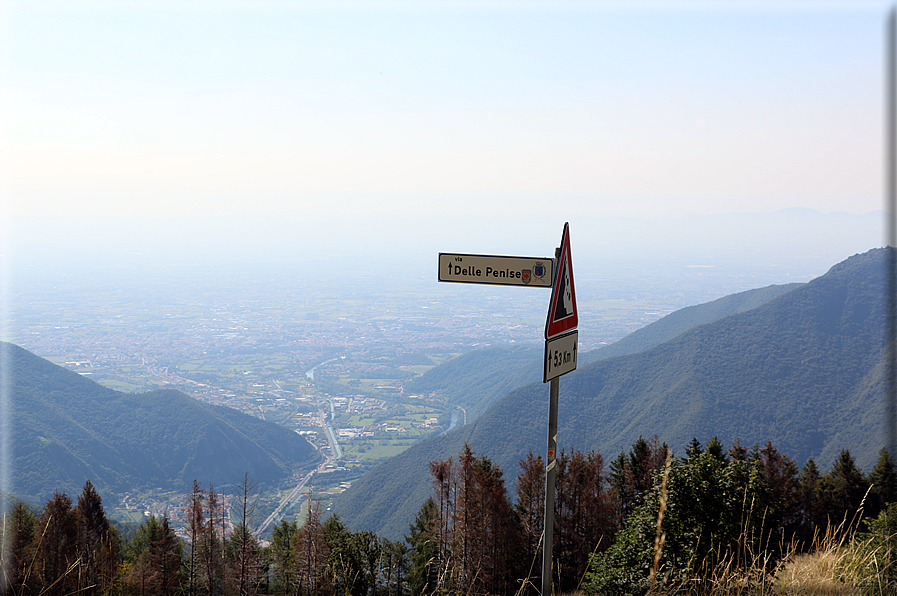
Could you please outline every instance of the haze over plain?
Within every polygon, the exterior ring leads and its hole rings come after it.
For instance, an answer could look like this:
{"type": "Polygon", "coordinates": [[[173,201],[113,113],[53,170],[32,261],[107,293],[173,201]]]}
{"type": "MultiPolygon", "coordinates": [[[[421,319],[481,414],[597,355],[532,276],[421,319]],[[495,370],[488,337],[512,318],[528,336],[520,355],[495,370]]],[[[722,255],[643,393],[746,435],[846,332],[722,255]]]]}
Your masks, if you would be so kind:
{"type": "MultiPolygon", "coordinates": [[[[381,279],[384,288],[434,283],[437,251],[549,256],[565,220],[570,222],[579,293],[584,297],[610,275],[637,275],[650,284],[677,286],[686,272],[718,276],[719,292],[693,302],[760,285],[808,280],[850,255],[882,244],[880,213],[883,178],[883,40],[885,3],[604,3],[361,4],[285,3],[5,3],[0,8],[0,83],[0,206],[4,309],[21,289],[53,288],[76,276],[120,284],[150,269],[190,283],[201,277],[227,284],[238,274],[272,272],[311,284],[323,279],[349,288],[358,277],[381,279]]],[[[15,312],[2,312],[4,338],[14,333],[15,312]]]]}
{"type": "MultiPolygon", "coordinates": [[[[609,3],[416,3],[364,4],[282,3],[36,3],[6,2],[2,9],[2,168],[6,260],[25,260],[38,246],[59,257],[97,259],[98,253],[163,258],[170,252],[239,258],[235,245],[253,258],[322,259],[322,253],[357,259],[383,249],[390,258],[439,250],[541,254],[550,248],[563,222],[614,217],[658,218],[674,229],[687,214],[769,213],[790,207],[863,214],[882,208],[883,3],[609,3]]],[[[606,230],[579,232],[575,239],[604,235],[609,249],[621,243],[610,223],[606,230]]],[[[688,246],[690,231],[663,241],[688,246]]]]}

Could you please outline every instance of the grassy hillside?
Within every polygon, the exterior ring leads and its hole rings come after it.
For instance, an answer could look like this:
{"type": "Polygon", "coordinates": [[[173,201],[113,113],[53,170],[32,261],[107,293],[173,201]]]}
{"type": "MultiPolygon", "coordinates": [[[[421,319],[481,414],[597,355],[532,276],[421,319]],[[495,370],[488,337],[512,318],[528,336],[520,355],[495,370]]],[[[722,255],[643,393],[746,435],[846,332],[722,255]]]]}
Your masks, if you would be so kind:
{"type": "MultiPolygon", "coordinates": [[[[826,468],[843,448],[849,448],[862,468],[871,468],[883,439],[882,351],[884,248],[855,256],[833,267],[826,275],[783,293],[758,307],[690,329],[647,351],[596,361],[560,379],[559,446],[583,450],[596,449],[610,459],[642,435],[657,435],[680,453],[693,437],[704,440],[717,434],[725,445],[739,439],[748,446],[769,440],[802,464],[809,456],[826,468]]],[[[437,440],[424,441],[374,470],[344,494],[335,507],[349,524],[396,538],[404,532],[429,490],[428,461],[456,455],[465,441],[503,467],[509,484],[513,486],[518,461],[531,450],[539,454],[545,450],[548,386],[538,383],[519,388],[498,401],[477,421],[437,440]],[[381,504],[392,503],[393,515],[381,504]]]]}
{"type": "Polygon", "coordinates": [[[100,489],[122,490],[156,487],[172,490],[188,490],[194,479],[219,485],[239,480],[245,472],[260,483],[277,482],[290,474],[295,467],[310,466],[320,458],[315,449],[301,436],[284,428],[226,408],[204,404],[174,389],[138,394],[116,392],[5,342],[0,346],[10,372],[12,401],[10,417],[13,451],[13,492],[20,497],[40,503],[58,489],[75,495],[88,478],[100,489]]]}

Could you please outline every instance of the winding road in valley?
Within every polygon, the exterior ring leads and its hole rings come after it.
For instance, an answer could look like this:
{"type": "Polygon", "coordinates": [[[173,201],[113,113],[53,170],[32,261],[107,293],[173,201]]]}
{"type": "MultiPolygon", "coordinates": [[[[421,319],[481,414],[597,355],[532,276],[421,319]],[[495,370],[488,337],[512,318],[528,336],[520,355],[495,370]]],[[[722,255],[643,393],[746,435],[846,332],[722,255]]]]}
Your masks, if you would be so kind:
{"type": "MultiPolygon", "coordinates": [[[[332,400],[328,400],[330,411],[329,417],[324,410],[320,410],[326,436],[331,448],[331,453],[325,456],[325,461],[315,469],[303,476],[297,485],[283,498],[275,509],[255,531],[256,537],[260,537],[271,525],[281,518],[285,510],[291,506],[311,480],[317,473],[323,470],[326,465],[343,457],[343,453],[331,424],[335,414],[335,409],[332,400]]],[[[317,365],[305,373],[309,380],[313,380],[315,369],[322,364],[340,359],[338,357],[317,365]]]]}

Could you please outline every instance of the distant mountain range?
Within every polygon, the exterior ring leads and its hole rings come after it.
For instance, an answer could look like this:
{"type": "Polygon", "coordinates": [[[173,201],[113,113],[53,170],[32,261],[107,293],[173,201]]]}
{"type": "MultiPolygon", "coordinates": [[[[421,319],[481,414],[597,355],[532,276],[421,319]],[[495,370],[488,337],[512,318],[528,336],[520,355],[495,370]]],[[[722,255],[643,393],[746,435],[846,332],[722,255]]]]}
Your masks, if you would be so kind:
{"type": "Polygon", "coordinates": [[[166,389],[139,394],[122,393],[102,386],[12,344],[0,342],[0,357],[5,359],[12,397],[7,429],[11,429],[13,494],[36,504],[47,500],[56,489],[76,496],[87,478],[101,491],[157,488],[187,492],[195,479],[205,486],[239,482],[246,473],[259,484],[283,481],[296,468],[313,466],[321,456],[303,437],[287,429],[225,407],[204,404],[176,390],[166,389]]]}
{"type": "MultiPolygon", "coordinates": [[[[773,287],[737,295],[675,313],[618,343],[593,353],[596,360],[560,380],[559,446],[568,449],[598,449],[609,461],[639,437],[657,435],[680,455],[693,437],[703,442],[716,435],[726,446],[739,439],[746,447],[769,440],[801,465],[810,457],[826,469],[841,449],[848,448],[866,471],[873,465],[884,436],[883,354],[885,258],[891,249],[877,249],[847,259],[813,281],[788,287],[773,287]]],[[[400,538],[431,491],[428,462],[457,455],[466,442],[504,468],[510,489],[515,483],[518,462],[530,451],[544,453],[546,441],[548,387],[535,382],[511,392],[491,406],[479,419],[446,435],[422,441],[371,471],[336,500],[334,508],[352,528],[375,531],[390,538],[400,538]]]]}

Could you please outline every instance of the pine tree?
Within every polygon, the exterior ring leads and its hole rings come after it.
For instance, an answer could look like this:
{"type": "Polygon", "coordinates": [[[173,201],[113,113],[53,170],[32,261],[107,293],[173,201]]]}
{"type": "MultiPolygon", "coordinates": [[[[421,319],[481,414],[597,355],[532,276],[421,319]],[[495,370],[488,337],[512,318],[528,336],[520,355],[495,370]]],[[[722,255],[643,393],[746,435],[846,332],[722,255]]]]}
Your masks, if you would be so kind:
{"type": "Polygon", "coordinates": [[[829,524],[840,525],[848,529],[861,515],[860,508],[868,488],[868,484],[862,472],[857,466],[849,450],[842,450],[833,464],[831,471],[820,479],[819,486],[819,492],[829,524]]]}
{"type": "Polygon", "coordinates": [[[379,594],[379,580],[381,573],[381,567],[384,560],[381,541],[377,535],[369,531],[351,532],[352,547],[357,551],[360,568],[358,594],[379,594]]]}
{"type": "Polygon", "coordinates": [[[219,531],[218,523],[225,523],[225,516],[220,507],[218,497],[212,485],[210,485],[206,497],[206,515],[205,528],[200,541],[205,588],[207,594],[214,594],[220,591],[223,578],[223,547],[224,533],[223,528],[219,531]]]}
{"type": "Polygon", "coordinates": [[[169,523],[168,518],[163,516],[160,522],[154,526],[148,551],[144,552],[145,564],[149,573],[149,592],[163,596],[168,596],[177,592],[182,584],[181,568],[183,563],[182,547],[169,523]]]}
{"type": "Polygon", "coordinates": [[[319,591],[329,591],[336,594],[342,594],[352,596],[363,592],[365,570],[362,555],[351,533],[344,525],[338,515],[333,515],[323,524],[321,535],[327,551],[324,580],[319,587],[319,591]]]}
{"type": "Polygon", "coordinates": [[[324,579],[322,575],[324,564],[328,555],[327,547],[323,538],[320,509],[320,503],[312,499],[313,495],[309,494],[308,503],[308,512],[304,526],[297,531],[294,536],[293,548],[296,562],[296,594],[306,596],[325,592],[324,579]]]}
{"type": "Polygon", "coordinates": [[[694,436],[689,445],[685,451],[687,459],[697,458],[699,456],[704,452],[702,445],[695,436],[694,436]]]}
{"type": "Polygon", "coordinates": [[[383,573],[385,573],[386,581],[385,590],[387,596],[395,595],[400,596],[406,593],[405,586],[407,582],[406,578],[409,570],[408,565],[408,559],[409,549],[401,542],[396,542],[385,539],[381,539],[381,551],[383,554],[383,573]]]}
{"type": "Polygon", "coordinates": [[[872,518],[877,517],[880,512],[886,509],[888,504],[897,501],[897,476],[892,458],[886,448],[882,448],[879,452],[879,457],[875,466],[869,476],[868,483],[872,486],[867,506],[868,516],[872,518]]]}
{"type": "Polygon", "coordinates": [[[558,458],[557,495],[555,506],[555,524],[553,556],[556,562],[554,568],[558,577],[557,584],[561,591],[574,590],[587,567],[589,557],[592,552],[608,548],[617,529],[614,503],[605,487],[606,482],[603,459],[599,453],[593,452],[586,454],[575,450],[569,454],[563,451],[558,458]]]}
{"type": "Polygon", "coordinates": [[[501,469],[484,456],[476,457],[469,445],[465,445],[455,464],[452,458],[430,464],[437,499],[434,503],[438,518],[438,528],[435,553],[436,563],[437,589],[467,592],[502,592],[509,589],[515,576],[521,543],[521,530],[515,511],[508,498],[501,469]]]}
{"type": "Polygon", "coordinates": [[[249,474],[245,473],[244,478],[239,487],[238,514],[238,523],[234,533],[231,537],[231,558],[233,579],[236,589],[236,593],[240,596],[246,596],[256,593],[261,580],[261,561],[258,541],[249,529],[255,515],[255,494],[256,484],[249,479],[249,474]]]}
{"type": "Polygon", "coordinates": [[[190,595],[195,596],[197,592],[200,542],[201,537],[205,529],[203,504],[205,497],[205,492],[196,480],[194,480],[192,492],[187,497],[184,512],[186,516],[190,552],[188,566],[187,588],[190,595]]]}
{"type": "Polygon", "coordinates": [[[23,501],[16,501],[11,511],[3,513],[3,534],[0,538],[0,548],[2,552],[0,559],[0,594],[10,593],[27,592],[29,587],[26,581],[29,577],[29,569],[35,534],[38,524],[38,517],[29,510],[28,506],[23,501]]]}
{"type": "Polygon", "coordinates": [[[226,557],[229,585],[228,593],[240,596],[253,596],[259,593],[263,577],[263,569],[261,551],[258,541],[250,529],[243,522],[238,522],[226,544],[226,557]]]}
{"type": "Polygon", "coordinates": [[[800,532],[801,522],[801,493],[797,465],[786,455],[779,451],[768,441],[765,446],[756,453],[762,466],[762,502],[754,504],[754,509],[763,516],[764,524],[762,540],[771,545],[783,545],[800,532]]]}
{"type": "Polygon", "coordinates": [[[158,537],[160,522],[155,516],[151,516],[141,524],[128,542],[124,549],[125,567],[126,571],[123,580],[130,593],[141,595],[147,594],[153,575],[148,563],[148,554],[151,543],[158,537]]]}
{"type": "Polygon", "coordinates": [[[84,485],[75,510],[78,531],[77,538],[78,545],[77,549],[81,559],[82,569],[79,575],[79,586],[82,594],[104,594],[114,581],[117,571],[117,546],[115,536],[105,514],[101,498],[89,480],[84,485]]]}
{"type": "Polygon", "coordinates": [[[430,471],[433,478],[433,483],[438,509],[438,518],[439,522],[436,551],[438,574],[441,587],[450,587],[453,583],[455,567],[452,560],[453,524],[455,517],[457,494],[458,488],[454,463],[451,457],[446,460],[430,462],[430,471]]]}
{"type": "MultiPolygon", "coordinates": [[[[610,463],[608,480],[612,493],[612,498],[615,503],[618,519],[617,523],[620,527],[624,527],[628,516],[640,502],[641,498],[653,485],[654,480],[653,476],[655,471],[660,470],[664,464],[667,445],[661,445],[656,435],[649,441],[640,436],[630,449],[628,456],[623,452],[610,463]]],[[[697,449],[700,449],[700,443],[697,443],[697,449]]]]}
{"type": "Polygon", "coordinates": [[[440,539],[439,535],[441,522],[439,515],[438,506],[432,497],[428,497],[409,528],[409,534],[404,538],[411,547],[411,565],[409,580],[413,596],[430,593],[436,588],[439,577],[438,551],[440,539]]]}
{"type": "Polygon", "coordinates": [[[730,448],[727,454],[730,459],[738,461],[747,461],[749,454],[749,449],[741,444],[740,439],[736,439],[736,440],[730,448]]]}
{"type": "Polygon", "coordinates": [[[512,590],[514,578],[519,570],[515,568],[515,563],[519,560],[520,530],[519,522],[508,497],[503,478],[503,470],[484,456],[480,456],[475,462],[475,508],[479,525],[478,539],[471,553],[480,560],[479,572],[476,577],[477,583],[490,593],[505,593],[512,590]]]}
{"type": "Polygon", "coordinates": [[[519,461],[520,470],[517,481],[517,501],[516,508],[521,527],[521,538],[522,544],[521,557],[526,577],[531,581],[535,581],[535,577],[531,577],[530,570],[539,570],[542,558],[541,544],[544,521],[545,487],[545,465],[541,456],[535,456],[531,450],[526,459],[519,461]]]}
{"type": "Polygon", "coordinates": [[[42,594],[66,594],[77,589],[79,560],[78,549],[78,526],[76,514],[72,508],[72,500],[64,493],[56,493],[47,503],[38,524],[39,537],[37,544],[34,569],[42,594]]]}
{"type": "Polygon", "coordinates": [[[273,528],[271,545],[268,550],[269,564],[274,570],[274,584],[272,588],[275,594],[288,594],[293,593],[295,586],[295,576],[297,561],[294,546],[294,540],[298,530],[297,522],[288,522],[282,519],[280,524],[273,528]]]}
{"type": "Polygon", "coordinates": [[[724,447],[716,435],[709,440],[706,448],[707,452],[714,457],[726,464],[728,458],[724,447]]]}
{"type": "Polygon", "coordinates": [[[472,551],[479,539],[475,505],[476,495],[474,462],[475,458],[469,444],[465,444],[459,456],[456,476],[458,484],[454,524],[454,538],[452,550],[455,555],[457,573],[458,589],[463,592],[468,592],[472,590],[477,569],[477,563],[472,551]]]}
{"type": "Polygon", "coordinates": [[[809,549],[820,532],[824,532],[827,521],[827,517],[821,497],[819,485],[821,477],[819,470],[813,459],[809,459],[802,470],[799,479],[800,509],[800,524],[796,536],[798,544],[800,549],[809,549]]]}

